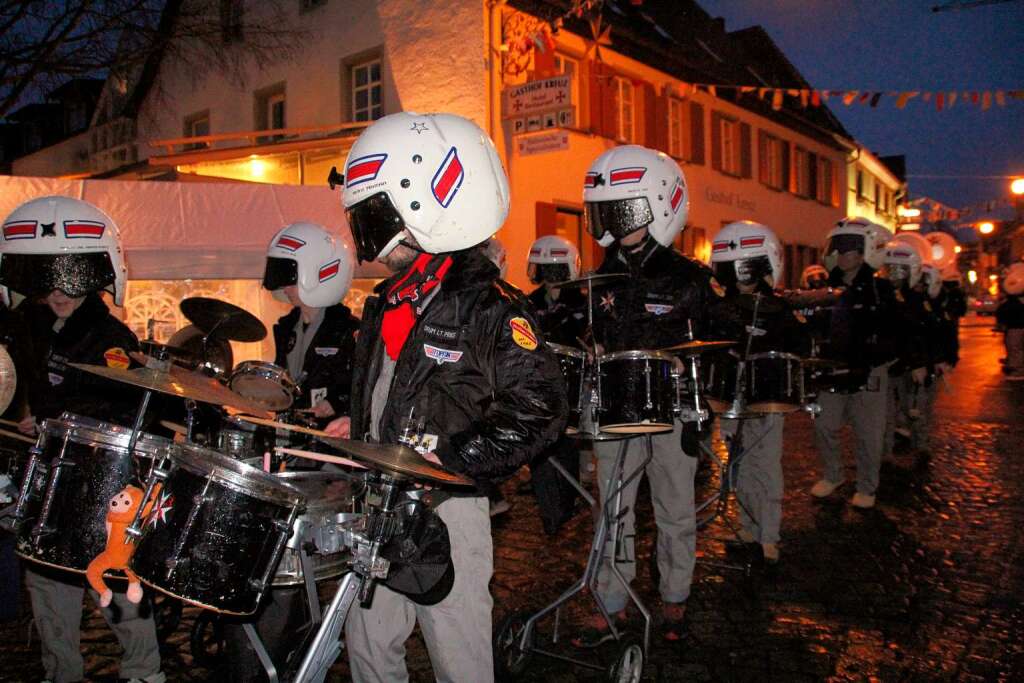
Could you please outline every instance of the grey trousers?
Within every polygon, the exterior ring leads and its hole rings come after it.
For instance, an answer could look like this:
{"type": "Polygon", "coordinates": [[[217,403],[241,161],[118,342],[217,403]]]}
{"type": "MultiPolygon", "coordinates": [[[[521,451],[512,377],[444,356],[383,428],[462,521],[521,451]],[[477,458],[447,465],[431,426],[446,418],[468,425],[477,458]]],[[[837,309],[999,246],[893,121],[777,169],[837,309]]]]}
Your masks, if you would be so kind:
{"type": "Polygon", "coordinates": [[[908,412],[910,401],[908,393],[914,385],[910,373],[907,372],[897,376],[889,376],[888,381],[888,389],[886,393],[886,415],[882,454],[885,458],[893,454],[895,443],[895,432],[897,428],[910,428],[910,418],[908,412]]]}
{"type": "MultiPolygon", "coordinates": [[[[780,537],[784,483],[781,459],[782,453],[784,416],[780,414],[772,414],[759,418],[743,420],[742,443],[744,454],[738,468],[737,481],[737,495],[741,504],[739,508],[742,528],[751,534],[759,544],[777,544],[780,537]]],[[[730,441],[735,434],[740,420],[722,419],[719,425],[724,438],[730,441]]]]}
{"type": "Polygon", "coordinates": [[[1006,356],[1005,369],[1010,372],[1024,372],[1024,328],[1007,329],[1004,335],[1004,342],[1006,350],[1006,356]]]}
{"type": "MultiPolygon", "coordinates": [[[[680,444],[681,424],[676,421],[674,432],[652,436],[653,458],[646,468],[657,528],[657,563],[660,576],[659,589],[662,599],[667,603],[680,603],[689,598],[696,553],[696,518],[694,496],[694,480],[698,459],[683,453],[680,444]]],[[[625,511],[620,541],[614,553],[614,561],[628,582],[632,582],[636,575],[635,550],[635,504],[640,477],[636,477],[622,492],[622,507],[625,511]]],[[[608,611],[615,613],[625,608],[628,594],[610,569],[610,535],[598,577],[597,590],[608,611]]],[[[598,468],[598,479],[602,506],[609,491],[609,482],[620,445],[617,441],[595,443],[598,468]]],[[[642,438],[630,441],[623,472],[627,477],[644,461],[646,450],[642,438]]]]}
{"type": "Polygon", "coordinates": [[[816,444],[824,479],[836,483],[844,481],[843,467],[841,454],[840,429],[848,420],[854,429],[857,472],[856,490],[860,493],[874,495],[878,487],[886,424],[888,385],[888,365],[883,365],[873,369],[869,375],[867,389],[851,394],[823,392],[817,397],[822,410],[814,422],[816,444]]]}
{"type": "Polygon", "coordinates": [[[422,606],[380,584],[376,587],[371,606],[367,609],[354,604],[346,623],[346,642],[352,678],[357,683],[391,683],[409,680],[405,659],[405,643],[418,621],[426,644],[437,682],[484,683],[493,681],[492,634],[492,599],[488,586],[494,569],[488,499],[484,497],[452,498],[439,505],[436,511],[448,527],[455,573],[453,591],[443,600],[434,606],[422,606]]]}
{"type": "MultiPolygon", "coordinates": [[[[56,683],[67,683],[84,680],[84,667],[80,645],[83,595],[85,591],[84,577],[76,574],[43,568],[37,570],[26,562],[25,580],[31,601],[36,627],[40,635],[43,665],[46,678],[56,683]]],[[[140,615],[140,608],[146,601],[137,605],[129,602],[123,593],[114,592],[112,605],[100,610],[124,650],[119,671],[120,678],[142,678],[156,673],[161,669],[160,655],[151,611],[147,610],[145,616],[140,615]]],[[[90,597],[98,606],[98,595],[90,589],[90,597]]]]}

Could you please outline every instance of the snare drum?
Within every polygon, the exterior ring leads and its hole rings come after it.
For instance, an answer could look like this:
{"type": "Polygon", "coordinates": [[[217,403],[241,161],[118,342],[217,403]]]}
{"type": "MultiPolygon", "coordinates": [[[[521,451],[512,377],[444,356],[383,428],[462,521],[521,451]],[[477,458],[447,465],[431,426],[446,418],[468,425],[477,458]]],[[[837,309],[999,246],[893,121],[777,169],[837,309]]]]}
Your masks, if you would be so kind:
{"type": "Polygon", "coordinates": [[[736,397],[737,375],[740,363],[740,357],[733,351],[724,351],[716,353],[707,354],[701,358],[701,380],[703,396],[709,405],[718,413],[722,414],[730,411],[734,404],[736,397]]]}
{"type": "Polygon", "coordinates": [[[307,503],[304,494],[276,477],[211,450],[190,444],[172,444],[168,470],[154,470],[152,477],[163,482],[162,489],[152,495],[152,511],[142,522],[142,536],[130,561],[131,567],[147,585],[196,605],[224,613],[245,615],[254,613],[262,596],[270,585],[300,510],[307,503]]]}
{"type": "Polygon", "coordinates": [[[242,361],[232,372],[228,382],[230,389],[243,397],[261,404],[268,410],[276,412],[288,409],[299,395],[299,389],[286,369],[268,362],[256,361],[242,361]]]}
{"type": "Polygon", "coordinates": [[[677,395],[676,379],[673,375],[675,359],[671,354],[654,351],[638,351],[619,351],[598,357],[598,429],[604,432],[632,434],[654,433],[672,431],[674,424],[674,412],[677,395]]]}
{"type": "Polygon", "coordinates": [[[557,355],[562,374],[567,386],[567,393],[570,409],[566,430],[567,435],[579,433],[582,413],[587,406],[585,390],[587,375],[587,355],[584,351],[555,343],[547,342],[548,347],[557,355]]]}
{"type": "Polygon", "coordinates": [[[105,550],[107,542],[106,518],[110,499],[129,484],[137,485],[148,476],[154,462],[164,456],[172,441],[141,432],[131,456],[128,452],[131,429],[64,412],[60,418],[46,420],[27,467],[16,510],[17,552],[23,557],[38,563],[83,573],[92,560],[105,550]]]}
{"type": "Polygon", "coordinates": [[[747,376],[746,381],[748,409],[753,412],[764,413],[785,413],[799,410],[806,400],[802,359],[794,354],[776,351],[769,351],[751,355],[747,363],[747,376]]]}

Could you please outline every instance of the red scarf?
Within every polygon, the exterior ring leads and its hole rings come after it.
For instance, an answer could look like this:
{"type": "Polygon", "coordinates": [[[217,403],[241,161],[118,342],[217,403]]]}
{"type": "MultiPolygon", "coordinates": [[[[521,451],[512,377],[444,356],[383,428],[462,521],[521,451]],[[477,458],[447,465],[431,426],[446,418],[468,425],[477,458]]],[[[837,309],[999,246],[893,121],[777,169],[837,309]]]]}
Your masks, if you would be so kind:
{"type": "Polygon", "coordinates": [[[382,327],[382,335],[388,355],[391,359],[396,361],[410,333],[415,325],[420,307],[434,289],[441,284],[452,263],[452,257],[445,255],[424,254],[418,256],[410,267],[387,292],[382,327]]]}

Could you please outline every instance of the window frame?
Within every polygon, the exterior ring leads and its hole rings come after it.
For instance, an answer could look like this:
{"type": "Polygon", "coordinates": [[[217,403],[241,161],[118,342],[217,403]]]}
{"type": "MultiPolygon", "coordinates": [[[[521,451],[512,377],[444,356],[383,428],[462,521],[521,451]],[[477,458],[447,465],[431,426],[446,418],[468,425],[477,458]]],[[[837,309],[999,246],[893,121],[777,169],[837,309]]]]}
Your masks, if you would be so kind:
{"type": "MultiPolygon", "coordinates": [[[[287,128],[287,89],[285,80],[254,92],[254,130],[274,130],[280,128],[287,128]],[[274,105],[279,103],[282,107],[282,125],[274,127],[274,105]]],[[[281,139],[282,135],[278,134],[263,137],[258,139],[259,143],[271,142],[281,139]]]]}
{"type": "MultiPolygon", "coordinates": [[[[201,111],[192,113],[184,118],[183,123],[183,136],[189,138],[202,136],[211,134],[210,110],[206,109],[201,111]],[[206,122],[206,133],[197,133],[195,129],[197,124],[202,122],[206,122]]],[[[205,143],[201,143],[197,142],[188,144],[184,146],[184,150],[204,149],[209,146],[205,143]]]]}
{"type": "Polygon", "coordinates": [[[357,61],[348,65],[349,98],[349,109],[351,121],[364,121],[368,122],[377,120],[385,115],[383,80],[383,61],[380,55],[374,55],[365,59],[357,61]],[[357,103],[358,93],[367,92],[366,103],[365,107],[359,107],[357,103]],[[358,85],[358,71],[366,69],[366,83],[358,85]],[[372,98],[372,94],[375,87],[379,90],[379,102],[375,105],[372,98]],[[372,70],[375,65],[377,69],[377,80],[372,80],[372,70]],[[363,111],[367,114],[365,118],[358,118],[363,111]],[[375,108],[378,115],[374,116],[375,108]]]}
{"type": "Polygon", "coordinates": [[[743,174],[743,164],[741,156],[742,139],[741,124],[740,119],[723,114],[719,112],[718,120],[719,130],[719,154],[720,166],[719,171],[732,177],[740,178],[743,174]]]}
{"type": "Polygon", "coordinates": [[[815,198],[816,188],[810,188],[810,165],[811,151],[799,145],[794,145],[792,153],[792,189],[794,195],[803,198],[811,199],[815,198]]]}
{"type": "Polygon", "coordinates": [[[636,143],[637,118],[636,113],[636,100],[637,90],[631,79],[623,76],[614,76],[614,97],[616,117],[616,136],[619,141],[630,143],[636,143]],[[627,91],[629,95],[628,110],[628,132],[625,128],[627,107],[623,95],[627,91]]]}
{"type": "Polygon", "coordinates": [[[667,114],[668,154],[678,159],[688,160],[691,153],[692,143],[690,137],[691,129],[689,101],[670,95],[667,99],[667,114]],[[678,141],[674,141],[673,126],[677,129],[678,141]]]}
{"type": "Polygon", "coordinates": [[[759,177],[760,182],[768,188],[778,191],[784,191],[786,187],[786,156],[784,148],[789,142],[762,129],[759,134],[763,135],[764,145],[759,147],[759,154],[764,154],[765,158],[760,160],[760,168],[764,174],[763,177],[759,177]]]}
{"type": "Polygon", "coordinates": [[[554,56],[555,66],[558,73],[562,75],[566,75],[565,68],[567,64],[572,64],[572,71],[570,75],[570,92],[571,104],[574,108],[578,108],[580,103],[580,92],[579,88],[580,80],[580,60],[576,58],[561,52],[556,52],[554,56]]]}

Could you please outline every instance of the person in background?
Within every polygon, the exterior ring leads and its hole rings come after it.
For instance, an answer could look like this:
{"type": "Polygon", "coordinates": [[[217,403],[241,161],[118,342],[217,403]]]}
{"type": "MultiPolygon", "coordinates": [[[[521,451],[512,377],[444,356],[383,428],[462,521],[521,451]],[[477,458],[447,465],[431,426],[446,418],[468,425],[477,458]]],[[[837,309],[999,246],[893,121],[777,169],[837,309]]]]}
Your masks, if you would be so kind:
{"type": "Polygon", "coordinates": [[[1003,280],[1002,287],[1006,297],[996,310],[996,322],[1004,330],[1004,341],[1006,349],[1006,359],[1003,370],[1009,380],[1024,380],[1024,263],[1015,263],[1008,268],[1003,280]]]}

